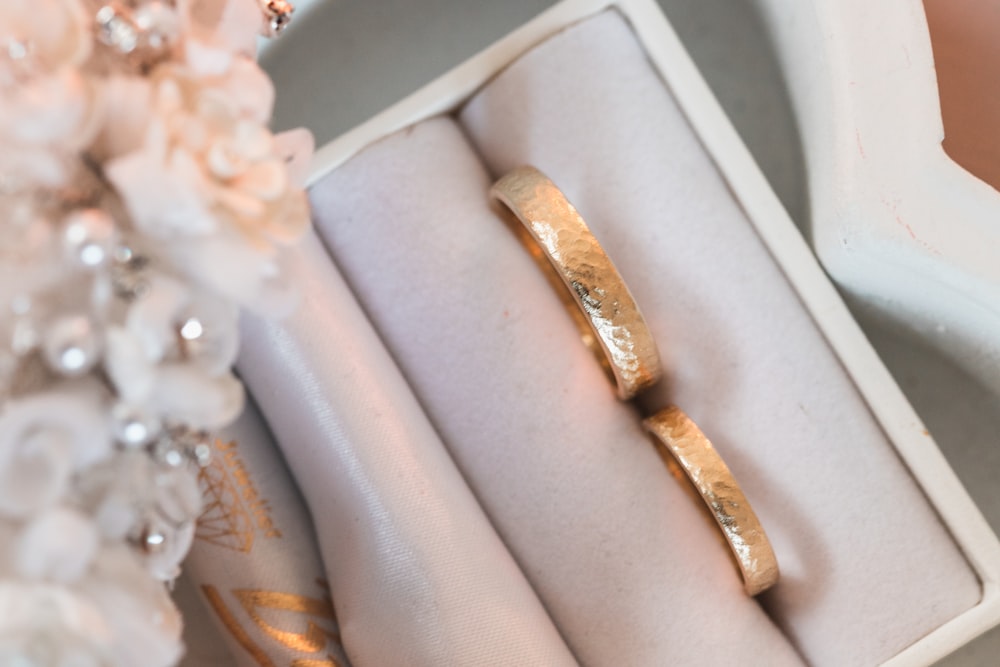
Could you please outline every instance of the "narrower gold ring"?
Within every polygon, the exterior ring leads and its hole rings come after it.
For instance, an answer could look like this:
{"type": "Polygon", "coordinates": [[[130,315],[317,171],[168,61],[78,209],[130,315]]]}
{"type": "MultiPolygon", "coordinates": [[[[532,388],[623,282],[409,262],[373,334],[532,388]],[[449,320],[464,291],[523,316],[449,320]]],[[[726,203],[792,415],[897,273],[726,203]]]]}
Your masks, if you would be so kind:
{"type": "Polygon", "coordinates": [[[751,596],[757,595],[775,584],[780,576],[775,554],[760,522],[730,471],[709,440],[694,422],[681,409],[671,406],[644,420],[645,427],[662,447],[667,450],[704,501],[730,547],[742,576],[746,593],[751,596]]]}
{"type": "Polygon", "coordinates": [[[499,180],[490,191],[491,198],[503,205],[499,208],[515,233],[543,270],[577,324],[583,339],[615,386],[619,399],[627,400],[659,379],[661,372],[657,347],[642,315],[621,276],[578,212],[555,185],[537,169],[526,166],[515,169],[499,180]]]}

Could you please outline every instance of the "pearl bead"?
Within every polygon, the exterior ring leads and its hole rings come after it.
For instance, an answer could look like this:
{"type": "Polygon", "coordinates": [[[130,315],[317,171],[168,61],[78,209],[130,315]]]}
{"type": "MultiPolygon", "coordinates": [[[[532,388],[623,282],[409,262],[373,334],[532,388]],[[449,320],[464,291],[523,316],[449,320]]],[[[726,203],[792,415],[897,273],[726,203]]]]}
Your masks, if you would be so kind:
{"type": "Polygon", "coordinates": [[[147,445],[161,433],[161,425],[158,419],[138,409],[123,403],[118,403],[112,410],[113,429],[117,441],[127,448],[138,448],[147,445]]]}
{"type": "Polygon", "coordinates": [[[211,374],[216,375],[227,371],[235,360],[239,344],[238,311],[212,299],[201,299],[180,313],[175,325],[182,359],[196,364],[205,369],[211,374]]]}
{"type": "Polygon", "coordinates": [[[187,461],[184,452],[175,442],[172,436],[164,434],[164,436],[159,438],[153,446],[151,450],[154,459],[170,468],[178,468],[184,465],[187,461]]]}
{"type": "Polygon", "coordinates": [[[163,581],[171,581],[179,575],[179,564],[189,549],[193,539],[196,525],[194,521],[188,521],[178,525],[171,525],[160,517],[150,516],[133,540],[141,554],[147,570],[156,578],[163,581]]]}
{"type": "Polygon", "coordinates": [[[85,268],[94,269],[104,264],[111,254],[115,233],[114,221],[106,212],[99,209],[83,209],[72,212],[65,220],[63,232],[63,244],[68,257],[85,268]]]}
{"type": "Polygon", "coordinates": [[[183,339],[187,341],[193,341],[201,337],[204,332],[204,328],[200,320],[194,317],[191,317],[186,320],[180,328],[180,334],[183,339]]]}
{"type": "Polygon", "coordinates": [[[161,552],[166,548],[169,539],[170,529],[160,521],[154,519],[144,526],[139,537],[139,546],[145,553],[150,554],[161,552]]]}
{"type": "Polygon", "coordinates": [[[134,252],[128,245],[120,245],[115,248],[114,253],[115,261],[124,264],[131,262],[135,256],[134,252]]]}
{"type": "Polygon", "coordinates": [[[56,320],[48,327],[42,345],[43,356],[50,368],[64,376],[77,377],[86,374],[98,361],[100,350],[100,341],[90,320],[84,316],[63,316],[56,320]]]}

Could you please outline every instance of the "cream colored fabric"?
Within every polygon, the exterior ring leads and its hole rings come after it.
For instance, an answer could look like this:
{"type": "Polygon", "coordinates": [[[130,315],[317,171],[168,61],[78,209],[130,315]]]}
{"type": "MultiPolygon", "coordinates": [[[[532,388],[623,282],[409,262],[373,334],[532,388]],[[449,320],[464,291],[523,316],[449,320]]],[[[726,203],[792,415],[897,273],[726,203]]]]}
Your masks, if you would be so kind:
{"type": "Polygon", "coordinates": [[[751,654],[772,666],[799,664],[792,649],[755,602],[747,597],[716,532],[664,468],[640,426],[638,413],[617,400],[543,276],[487,204],[488,176],[452,119],[435,119],[374,145],[312,190],[316,224],[498,530],[580,661],[588,665],[730,665],[751,654]]]}
{"type": "Polygon", "coordinates": [[[547,171],[581,210],[623,274],[650,323],[665,359],[669,379],[644,402],[651,407],[677,401],[710,434],[742,483],[776,545],[784,575],[782,584],[762,601],[810,663],[831,666],[879,663],[976,603],[981,595],[977,580],[876,423],[855,388],[758,238],[620,16],[612,12],[583,23],[525,56],[483,90],[460,115],[465,128],[494,174],[527,162],[547,171]]]}
{"type": "Polygon", "coordinates": [[[212,463],[199,476],[206,506],[197,528],[195,543],[185,563],[185,573],[194,585],[240,667],[262,667],[290,665],[297,660],[313,660],[312,667],[349,667],[345,656],[310,515],[273,439],[252,400],[238,421],[219,435],[214,447],[212,463]]]}
{"type": "Polygon", "coordinates": [[[433,119],[371,146],[312,188],[316,222],[334,256],[500,534],[581,662],[590,665],[797,664],[794,646],[811,664],[877,664],[975,603],[980,593],[977,581],[746,219],[619,15],[607,13],[553,37],[485,87],[460,116],[462,128],[449,119],[433,119]],[[762,603],[781,627],[777,629],[758,604],[744,597],[730,561],[713,530],[666,472],[639,427],[637,412],[618,403],[542,276],[485,202],[490,178],[519,163],[535,163],[565,189],[615,259],[661,343],[669,379],[648,406],[676,400],[714,437],[774,539],[786,578],[762,603]]]}
{"type": "Polygon", "coordinates": [[[316,238],[310,235],[294,254],[287,273],[304,299],[295,314],[281,322],[246,319],[238,368],[272,428],[311,511],[347,653],[354,667],[469,665],[571,666],[577,664],[512,558],[501,543],[394,364],[316,238]]]}

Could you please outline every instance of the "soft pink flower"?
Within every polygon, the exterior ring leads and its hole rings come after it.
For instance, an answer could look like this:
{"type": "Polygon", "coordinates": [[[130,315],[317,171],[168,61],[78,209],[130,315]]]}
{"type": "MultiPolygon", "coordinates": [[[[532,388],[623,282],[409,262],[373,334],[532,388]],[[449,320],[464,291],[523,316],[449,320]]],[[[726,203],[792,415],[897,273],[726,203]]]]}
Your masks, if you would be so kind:
{"type": "Polygon", "coordinates": [[[134,554],[124,544],[106,547],[95,561],[92,574],[77,586],[81,596],[98,609],[114,641],[105,648],[108,663],[115,665],[142,665],[146,667],[167,667],[176,663],[184,650],[181,640],[182,620],[164,585],[152,578],[134,554]]]}
{"type": "Polygon", "coordinates": [[[113,641],[112,630],[98,606],[85,595],[58,584],[6,580],[0,582],[0,664],[71,664],[100,665],[100,657],[113,641]]]}
{"type": "Polygon", "coordinates": [[[290,243],[299,237],[309,225],[308,201],[300,186],[304,159],[291,160],[296,173],[289,171],[290,146],[300,155],[312,151],[309,133],[300,132],[278,141],[264,126],[273,102],[273,86],[255,62],[236,56],[223,76],[203,76],[176,64],[160,66],[151,76],[151,116],[138,149],[111,159],[104,170],[122,198],[134,226],[143,234],[160,240],[155,249],[161,259],[209,290],[245,305],[260,299],[277,274],[275,244],[290,243]]]}
{"type": "Polygon", "coordinates": [[[262,24],[262,15],[258,0],[179,0],[178,7],[185,25],[186,41],[186,56],[188,65],[201,72],[216,73],[226,66],[226,60],[236,54],[252,57],[255,52],[257,35],[262,24]]]}

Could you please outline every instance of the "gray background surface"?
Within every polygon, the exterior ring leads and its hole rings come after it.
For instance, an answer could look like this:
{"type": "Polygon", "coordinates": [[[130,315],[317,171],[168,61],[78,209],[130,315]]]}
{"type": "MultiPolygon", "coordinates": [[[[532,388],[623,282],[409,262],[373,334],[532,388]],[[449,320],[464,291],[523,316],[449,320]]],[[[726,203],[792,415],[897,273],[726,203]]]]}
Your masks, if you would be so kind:
{"type": "MultiPolygon", "coordinates": [[[[554,3],[547,0],[326,0],[304,21],[299,22],[275,47],[283,56],[263,60],[278,88],[274,128],[310,127],[320,145],[344,133],[498,39],[554,3]]],[[[659,0],[664,11],[789,212],[799,226],[807,226],[807,201],[797,129],[765,29],[749,0],[659,0]]],[[[1000,399],[921,343],[858,312],[866,332],[993,527],[1000,532],[1000,399]]],[[[187,637],[193,649],[184,667],[231,664],[188,580],[178,582],[177,597],[188,619],[187,637]]],[[[939,663],[943,667],[989,667],[1000,664],[1000,628],[939,663]]]]}

